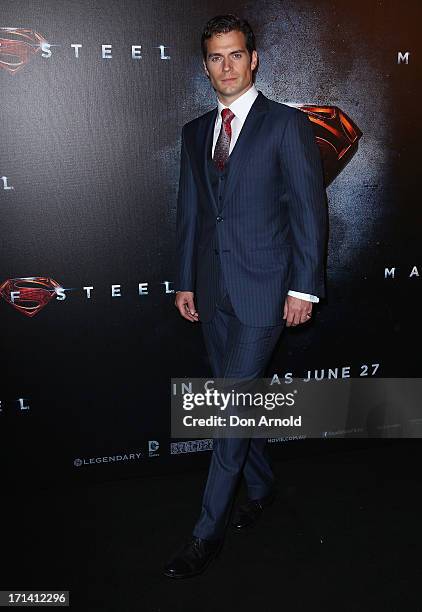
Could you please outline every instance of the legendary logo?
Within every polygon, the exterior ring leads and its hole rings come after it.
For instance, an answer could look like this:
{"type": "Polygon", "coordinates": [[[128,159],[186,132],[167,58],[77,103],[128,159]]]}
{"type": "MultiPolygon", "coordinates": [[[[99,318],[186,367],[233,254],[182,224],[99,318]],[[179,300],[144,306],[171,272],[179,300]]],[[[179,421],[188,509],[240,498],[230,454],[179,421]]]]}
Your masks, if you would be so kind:
{"type": "Polygon", "coordinates": [[[333,106],[294,105],[306,114],[311,122],[314,129],[315,136],[321,152],[326,186],[327,186],[333,181],[349,162],[356,152],[358,147],[358,142],[362,135],[361,131],[347,115],[340,108],[333,106]]]}
{"type": "Polygon", "coordinates": [[[62,288],[55,280],[43,277],[27,277],[25,278],[17,278],[7,280],[0,285],[0,295],[10,304],[19,311],[27,316],[32,317],[38,313],[45,306],[59,293],[64,291],[62,288]]]}
{"type": "Polygon", "coordinates": [[[0,67],[13,74],[24,67],[31,60],[33,56],[40,52],[43,44],[48,44],[44,37],[33,30],[5,27],[0,28],[0,67]]]}

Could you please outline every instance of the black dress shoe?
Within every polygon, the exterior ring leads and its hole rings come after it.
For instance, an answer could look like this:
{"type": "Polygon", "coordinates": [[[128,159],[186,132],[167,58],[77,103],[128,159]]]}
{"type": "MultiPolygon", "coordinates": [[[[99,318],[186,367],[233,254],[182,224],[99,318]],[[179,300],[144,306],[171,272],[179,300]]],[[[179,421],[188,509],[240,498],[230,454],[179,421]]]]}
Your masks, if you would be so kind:
{"type": "Polygon", "coordinates": [[[254,525],[261,515],[264,508],[270,505],[275,499],[275,494],[274,492],[262,498],[255,500],[249,500],[238,508],[231,523],[232,527],[237,531],[241,531],[254,525]]]}
{"type": "Polygon", "coordinates": [[[208,540],[192,536],[191,538],[173,558],[167,564],[164,569],[164,575],[171,578],[187,578],[202,573],[221,550],[223,539],[215,540],[208,540]]]}

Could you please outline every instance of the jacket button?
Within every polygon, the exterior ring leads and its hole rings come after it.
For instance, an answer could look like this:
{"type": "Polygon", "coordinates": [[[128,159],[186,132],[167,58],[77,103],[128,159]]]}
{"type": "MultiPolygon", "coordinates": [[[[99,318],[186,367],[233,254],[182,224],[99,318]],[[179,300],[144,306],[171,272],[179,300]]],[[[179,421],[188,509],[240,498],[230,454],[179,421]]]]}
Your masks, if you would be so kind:
{"type": "Polygon", "coordinates": [[[218,222],[220,222],[224,219],[220,216],[217,216],[216,221],[218,222]]]}

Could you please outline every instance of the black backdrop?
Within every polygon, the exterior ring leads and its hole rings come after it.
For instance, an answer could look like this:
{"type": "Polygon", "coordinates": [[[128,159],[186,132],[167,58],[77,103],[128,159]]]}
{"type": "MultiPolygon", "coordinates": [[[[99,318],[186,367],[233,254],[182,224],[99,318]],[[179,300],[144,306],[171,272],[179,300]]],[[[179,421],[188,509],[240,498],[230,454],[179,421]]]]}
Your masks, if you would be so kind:
{"type": "MultiPolygon", "coordinates": [[[[65,289],[65,299],[54,299],[31,318],[3,299],[0,303],[2,376],[0,426],[11,480],[53,481],[64,477],[107,479],[171,468],[202,460],[201,443],[171,445],[169,426],[169,377],[200,376],[210,373],[199,329],[180,318],[173,304],[175,210],[182,124],[214,107],[216,98],[201,70],[200,33],[205,21],[219,12],[236,12],[248,18],[256,31],[260,63],[256,86],[267,96],[283,103],[333,105],[345,111],[363,133],[357,152],[327,190],[330,218],[327,298],[319,305],[312,325],[284,332],[269,373],[301,375],[349,366],[352,377],[362,375],[364,365],[379,364],[376,376],[419,376],[419,331],[420,263],[419,146],[420,57],[417,30],[420,14],[417,3],[300,1],[220,2],[169,1],[17,1],[2,3],[0,61],[1,102],[0,191],[2,298],[12,286],[5,281],[33,277],[48,277],[65,289]],[[7,41],[21,39],[10,28],[34,31],[52,46],[44,58],[38,48],[12,73],[7,41]],[[101,45],[111,45],[111,58],[101,58],[101,45]],[[139,60],[131,58],[131,45],[141,45],[139,60]],[[395,277],[385,277],[385,269],[395,267],[395,277]]],[[[273,444],[274,453],[284,444],[273,444]]]]}

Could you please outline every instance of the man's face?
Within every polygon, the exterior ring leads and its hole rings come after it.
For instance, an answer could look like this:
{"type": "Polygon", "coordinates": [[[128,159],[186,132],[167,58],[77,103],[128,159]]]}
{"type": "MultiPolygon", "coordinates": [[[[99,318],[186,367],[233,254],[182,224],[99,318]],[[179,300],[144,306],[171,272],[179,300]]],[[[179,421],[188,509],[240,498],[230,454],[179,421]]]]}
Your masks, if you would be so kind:
{"type": "Polygon", "coordinates": [[[223,103],[230,104],[246,91],[249,89],[252,83],[252,73],[257,64],[257,55],[256,51],[252,51],[252,57],[250,57],[246,47],[246,40],[243,32],[236,31],[232,31],[227,33],[215,34],[206,41],[207,49],[207,58],[203,63],[205,71],[210,80],[213,87],[216,91],[219,98],[223,103]]]}

